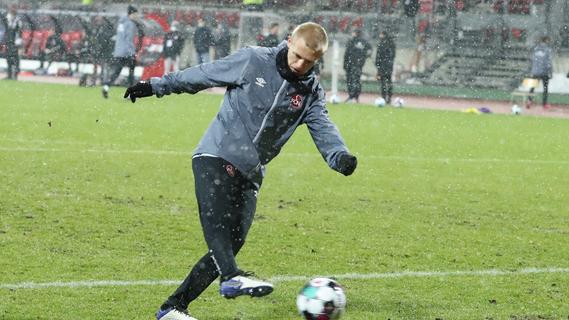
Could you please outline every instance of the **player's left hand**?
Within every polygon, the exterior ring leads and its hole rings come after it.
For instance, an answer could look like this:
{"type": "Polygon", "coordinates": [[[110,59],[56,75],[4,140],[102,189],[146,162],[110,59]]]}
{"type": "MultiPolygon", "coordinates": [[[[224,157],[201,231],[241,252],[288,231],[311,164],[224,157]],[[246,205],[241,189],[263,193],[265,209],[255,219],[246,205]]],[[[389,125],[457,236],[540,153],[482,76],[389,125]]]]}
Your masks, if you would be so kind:
{"type": "Polygon", "coordinates": [[[351,175],[355,170],[357,166],[357,158],[353,155],[347,152],[343,152],[339,157],[339,161],[338,159],[339,164],[338,171],[344,175],[347,176],[351,175]]]}
{"type": "Polygon", "coordinates": [[[146,81],[139,81],[139,82],[132,86],[128,88],[127,89],[124,95],[124,98],[130,98],[130,100],[134,103],[136,100],[136,98],[148,97],[153,95],[153,91],[150,82],[146,81]]]}

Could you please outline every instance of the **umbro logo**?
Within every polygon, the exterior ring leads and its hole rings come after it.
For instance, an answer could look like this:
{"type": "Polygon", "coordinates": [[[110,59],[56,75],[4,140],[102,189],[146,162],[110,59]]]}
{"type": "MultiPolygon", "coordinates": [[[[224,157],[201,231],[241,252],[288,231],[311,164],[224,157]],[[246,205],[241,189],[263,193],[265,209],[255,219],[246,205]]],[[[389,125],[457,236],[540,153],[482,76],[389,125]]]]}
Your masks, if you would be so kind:
{"type": "Polygon", "coordinates": [[[261,87],[264,87],[266,83],[266,81],[262,78],[256,78],[255,84],[261,87]]]}

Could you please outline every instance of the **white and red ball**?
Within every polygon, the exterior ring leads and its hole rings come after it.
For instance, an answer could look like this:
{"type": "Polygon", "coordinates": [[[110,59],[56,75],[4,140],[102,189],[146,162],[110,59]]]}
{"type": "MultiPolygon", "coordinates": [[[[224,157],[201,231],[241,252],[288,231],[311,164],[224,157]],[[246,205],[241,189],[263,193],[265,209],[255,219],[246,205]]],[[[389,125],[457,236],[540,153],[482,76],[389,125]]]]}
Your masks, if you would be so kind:
{"type": "Polygon", "coordinates": [[[385,99],[381,97],[379,97],[374,100],[374,105],[377,107],[384,107],[386,103],[385,99]]]}
{"type": "Polygon", "coordinates": [[[403,98],[399,97],[395,97],[393,101],[393,106],[400,108],[402,108],[405,104],[405,102],[403,98]]]}
{"type": "Polygon", "coordinates": [[[334,280],[327,278],[314,278],[307,283],[301,290],[297,297],[297,301],[296,302],[298,310],[302,317],[307,320],[332,320],[339,319],[344,312],[346,304],[346,297],[343,289],[339,283],[334,280]]]}

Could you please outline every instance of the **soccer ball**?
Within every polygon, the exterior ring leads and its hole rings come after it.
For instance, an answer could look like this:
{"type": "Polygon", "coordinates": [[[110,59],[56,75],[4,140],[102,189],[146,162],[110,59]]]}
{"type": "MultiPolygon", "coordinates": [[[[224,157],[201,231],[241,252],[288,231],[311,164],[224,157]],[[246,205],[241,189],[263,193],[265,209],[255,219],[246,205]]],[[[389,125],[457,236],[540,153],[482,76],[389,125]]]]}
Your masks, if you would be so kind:
{"type": "Polygon", "coordinates": [[[339,319],[343,313],[346,305],[346,297],[343,289],[337,281],[326,278],[314,278],[307,283],[301,290],[297,297],[297,301],[296,302],[299,313],[307,320],[330,320],[339,319]]]}
{"type": "Polygon", "coordinates": [[[522,111],[522,109],[516,104],[515,103],[512,107],[511,112],[512,110],[512,114],[516,115],[520,115],[522,111]]]}
{"type": "Polygon", "coordinates": [[[399,97],[395,97],[397,98],[394,98],[393,104],[395,107],[399,107],[399,108],[403,107],[405,103],[403,98],[399,97]]]}
{"type": "Polygon", "coordinates": [[[333,104],[338,104],[340,102],[340,98],[336,95],[332,95],[330,99],[330,102],[333,104]]]}
{"type": "Polygon", "coordinates": [[[374,102],[375,106],[380,107],[381,107],[385,106],[386,102],[382,97],[377,97],[379,98],[376,98],[374,102]]]}

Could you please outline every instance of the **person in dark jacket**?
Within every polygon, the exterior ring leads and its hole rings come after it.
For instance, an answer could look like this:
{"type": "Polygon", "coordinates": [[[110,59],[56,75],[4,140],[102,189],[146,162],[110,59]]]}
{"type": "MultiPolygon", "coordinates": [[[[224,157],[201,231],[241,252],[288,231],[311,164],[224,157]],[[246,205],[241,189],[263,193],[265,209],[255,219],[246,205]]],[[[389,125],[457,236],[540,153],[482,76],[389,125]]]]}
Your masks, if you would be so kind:
{"type": "Polygon", "coordinates": [[[377,71],[376,77],[379,82],[381,95],[386,103],[390,103],[392,95],[392,76],[396,49],[395,42],[387,32],[381,31],[379,34],[379,41],[377,45],[377,50],[375,64],[377,71]]]}
{"type": "Polygon", "coordinates": [[[275,22],[270,25],[269,32],[269,34],[261,40],[259,44],[260,46],[269,47],[273,47],[278,46],[281,41],[279,37],[279,31],[280,27],[278,23],[275,22]]]}
{"type": "MultiPolygon", "coordinates": [[[[540,38],[539,43],[534,47],[532,51],[531,63],[530,78],[539,79],[543,84],[542,104],[544,109],[548,109],[550,107],[548,103],[548,84],[549,80],[552,76],[552,56],[553,54],[552,49],[549,45],[550,39],[547,35],[540,38]]],[[[530,95],[528,102],[527,108],[531,107],[532,99],[530,95]]],[[[530,90],[531,94],[534,92],[535,88],[533,86],[530,90]]]]}
{"type": "Polygon", "coordinates": [[[208,27],[203,19],[198,19],[198,26],[194,32],[194,36],[193,41],[197,56],[198,65],[199,64],[210,62],[210,49],[214,44],[214,40],[213,35],[210,28],[208,27]]]}
{"type": "Polygon", "coordinates": [[[220,110],[207,130],[194,153],[192,163],[201,225],[209,250],[195,265],[181,285],[163,304],[157,314],[157,319],[195,319],[187,313],[188,304],[195,300],[216,278],[221,277],[220,294],[228,299],[244,295],[255,297],[265,296],[273,291],[273,285],[257,279],[237,267],[235,257],[243,245],[252,223],[256,208],[257,195],[260,189],[267,164],[278,155],[297,127],[306,124],[314,142],[329,167],[347,176],[353,173],[357,165],[357,159],[349,151],[337,128],[329,118],[326,107],[325,92],[313,72],[313,67],[317,60],[322,57],[328,46],[326,31],[318,24],[308,22],[298,26],[288,40],[277,47],[245,47],[227,57],[166,75],[161,78],[152,78],[150,82],[142,81],[127,89],[125,96],[134,102],[137,98],[155,95],[159,97],[173,93],[196,93],[207,88],[220,86],[227,88],[220,110]]]}
{"type": "Polygon", "coordinates": [[[92,84],[95,86],[98,78],[103,82],[107,72],[113,55],[114,45],[110,39],[113,37],[115,32],[113,27],[103,16],[97,16],[94,20],[94,29],[91,34],[91,46],[90,59],[94,67],[92,77],[92,84]]]}
{"type": "MultiPolygon", "coordinates": [[[[46,73],[53,61],[65,61],[66,59],[67,46],[63,40],[61,36],[62,32],[58,27],[55,32],[47,38],[45,48],[41,55],[41,67],[46,73]],[[44,62],[47,61],[47,64],[44,68],[44,62]]],[[[71,71],[71,63],[69,62],[69,68],[71,71]]]]}
{"type": "Polygon", "coordinates": [[[164,74],[173,71],[179,71],[179,66],[180,56],[184,46],[185,40],[182,34],[178,29],[180,24],[176,21],[173,21],[170,27],[170,31],[165,34],[164,41],[163,53],[164,57],[164,74]]]}
{"type": "Polygon", "coordinates": [[[4,37],[6,38],[5,44],[6,44],[7,73],[7,79],[17,80],[18,75],[20,66],[19,50],[22,45],[22,39],[21,35],[22,23],[21,19],[17,15],[17,11],[15,6],[11,6],[8,11],[6,18],[6,29],[4,37]]]}
{"type": "Polygon", "coordinates": [[[127,9],[127,15],[120,18],[117,26],[116,35],[112,59],[109,71],[105,78],[102,93],[104,98],[108,98],[108,93],[110,87],[118,77],[124,66],[128,67],[129,71],[128,81],[129,85],[132,85],[134,81],[134,72],[136,64],[136,50],[134,42],[135,37],[138,33],[138,29],[135,21],[138,19],[138,9],[131,5],[130,4],[127,9]]]}
{"type": "Polygon", "coordinates": [[[217,25],[213,35],[214,39],[215,55],[214,53],[215,60],[220,59],[230,54],[231,50],[231,34],[226,24],[221,22],[220,21],[217,25]]]}
{"type": "Polygon", "coordinates": [[[417,30],[416,25],[416,20],[415,18],[420,8],[420,4],[419,0],[404,0],[403,3],[404,14],[410,19],[412,27],[413,32],[414,34],[417,30]]]}
{"type": "Polygon", "coordinates": [[[363,37],[362,29],[357,29],[353,31],[352,36],[347,45],[345,53],[343,66],[346,73],[346,80],[348,93],[349,95],[345,102],[350,102],[354,100],[359,103],[359,96],[361,92],[361,80],[362,70],[366,60],[371,54],[371,45],[363,37]]]}

